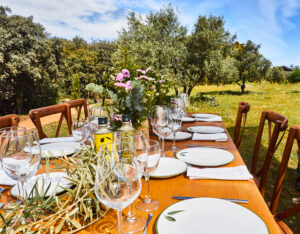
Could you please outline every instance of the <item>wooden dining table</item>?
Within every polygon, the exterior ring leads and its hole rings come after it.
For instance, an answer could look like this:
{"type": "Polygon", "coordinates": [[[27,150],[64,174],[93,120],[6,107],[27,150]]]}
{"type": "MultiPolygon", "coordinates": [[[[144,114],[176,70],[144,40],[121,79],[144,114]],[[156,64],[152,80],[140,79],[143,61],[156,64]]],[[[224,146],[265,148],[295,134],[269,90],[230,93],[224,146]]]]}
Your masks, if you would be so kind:
{"type": "MultiPolygon", "coordinates": [[[[189,179],[185,173],[174,177],[162,179],[150,179],[150,192],[151,198],[159,201],[160,205],[158,209],[152,211],[153,217],[147,229],[148,234],[156,233],[155,225],[161,212],[171,205],[179,201],[180,200],[173,199],[172,196],[190,196],[201,197],[220,198],[241,199],[248,200],[248,204],[240,204],[256,214],[266,223],[270,233],[282,233],[281,229],[279,228],[270,212],[264,199],[261,195],[253,179],[246,181],[213,180],[209,179],[193,180],[189,179]]],[[[240,166],[245,164],[240,154],[234,144],[223,122],[192,122],[190,123],[184,123],[183,126],[186,130],[188,126],[216,126],[224,128],[228,137],[228,140],[224,142],[202,141],[194,141],[191,139],[176,142],[177,146],[182,149],[189,148],[187,145],[191,144],[195,145],[196,144],[206,146],[220,146],[227,147],[227,150],[233,154],[235,158],[232,162],[222,167],[231,167],[240,166]]],[[[118,233],[114,229],[116,221],[116,211],[110,211],[109,213],[94,224],[79,232],[80,233],[118,233]]],[[[143,187],[140,196],[136,202],[144,198],[146,191],[146,185],[143,178],[143,187]]],[[[146,218],[150,212],[144,212],[134,209],[135,213],[142,215],[146,218]]],[[[165,145],[165,149],[167,149],[172,145],[172,141],[166,141],[165,145]]],[[[157,136],[150,136],[151,139],[158,140],[157,136]]],[[[167,156],[173,157],[172,153],[168,152],[167,156]]],[[[122,214],[126,214],[127,210],[125,209],[122,214]]],[[[199,229],[199,233],[201,233],[201,226],[199,229]]],[[[187,228],[186,233],[187,234],[189,233],[187,228]]]]}

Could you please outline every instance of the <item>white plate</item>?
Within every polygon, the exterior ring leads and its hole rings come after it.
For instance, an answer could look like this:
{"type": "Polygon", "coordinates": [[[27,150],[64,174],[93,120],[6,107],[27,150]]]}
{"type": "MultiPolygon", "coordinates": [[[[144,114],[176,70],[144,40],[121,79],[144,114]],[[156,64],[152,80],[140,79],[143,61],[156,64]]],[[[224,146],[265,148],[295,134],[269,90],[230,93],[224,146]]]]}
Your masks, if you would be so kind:
{"type": "Polygon", "coordinates": [[[183,117],[182,120],[182,122],[193,122],[197,120],[195,118],[187,117],[183,117]]]}
{"type": "Polygon", "coordinates": [[[220,149],[208,148],[190,148],[179,151],[176,155],[176,157],[181,160],[182,160],[187,163],[190,164],[198,166],[218,166],[225,165],[233,161],[234,159],[234,155],[228,151],[220,149]]]}
{"type": "Polygon", "coordinates": [[[193,127],[188,127],[187,130],[191,132],[193,132],[209,134],[222,133],[226,131],[224,129],[220,127],[210,126],[191,126],[193,127]]]}
{"type": "MultiPolygon", "coordinates": [[[[38,191],[40,195],[44,195],[44,194],[50,183],[52,183],[51,184],[47,192],[46,196],[50,196],[52,194],[56,194],[61,192],[65,190],[62,188],[68,188],[72,186],[71,182],[67,179],[65,178],[68,178],[67,174],[63,172],[52,172],[54,173],[49,173],[48,177],[47,173],[38,175],[33,177],[28,181],[24,183],[24,185],[28,195],[29,196],[31,191],[37,181],[37,185],[38,191]]],[[[11,195],[14,196],[19,196],[19,192],[18,185],[15,185],[11,190],[11,195]]],[[[37,191],[33,191],[33,196],[35,196],[37,191]]],[[[21,191],[21,196],[24,197],[22,193],[21,191]]]]}
{"type": "Polygon", "coordinates": [[[227,234],[267,234],[269,231],[265,223],[258,215],[246,208],[232,202],[214,198],[195,198],[181,201],[170,206],[161,213],[156,224],[156,233],[159,234],[183,234],[181,233],[196,234],[202,233],[209,234],[220,234],[218,233],[227,234]],[[166,219],[169,212],[178,211],[183,209],[183,211],[170,216],[176,219],[176,221],[170,221],[166,219]]]}
{"type": "Polygon", "coordinates": [[[195,118],[208,119],[218,117],[218,115],[212,114],[193,114],[192,116],[195,118]]]}
{"type": "MultiPolygon", "coordinates": [[[[43,158],[50,157],[61,157],[65,155],[69,155],[74,153],[78,150],[80,149],[80,143],[78,142],[62,142],[58,143],[54,143],[41,145],[42,156],[43,158]]],[[[34,151],[34,146],[33,149],[34,151]]]]}
{"type": "Polygon", "coordinates": [[[167,178],[179,175],[183,173],[187,170],[187,164],[182,161],[177,159],[166,157],[161,157],[159,163],[158,168],[152,173],[149,175],[153,178],[167,178]]]}
{"type": "Polygon", "coordinates": [[[73,137],[57,137],[55,138],[45,138],[39,141],[40,144],[58,143],[59,142],[74,142],[77,140],[73,137]]]}
{"type": "MultiPolygon", "coordinates": [[[[187,132],[176,132],[175,139],[177,141],[184,140],[188,139],[192,137],[192,134],[191,134],[187,132]]],[[[164,139],[166,140],[173,140],[174,136],[173,138],[173,133],[171,134],[164,139]]]]}

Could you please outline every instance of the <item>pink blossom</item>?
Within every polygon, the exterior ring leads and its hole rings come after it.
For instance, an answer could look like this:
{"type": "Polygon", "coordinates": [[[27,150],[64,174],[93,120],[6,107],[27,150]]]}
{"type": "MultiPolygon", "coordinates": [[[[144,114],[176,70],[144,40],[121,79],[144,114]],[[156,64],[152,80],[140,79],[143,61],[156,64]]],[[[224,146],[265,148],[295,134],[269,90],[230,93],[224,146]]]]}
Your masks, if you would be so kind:
{"type": "Polygon", "coordinates": [[[113,84],[116,86],[121,87],[125,87],[125,85],[126,84],[117,82],[113,84]]]}
{"type": "Polygon", "coordinates": [[[124,87],[125,87],[125,91],[126,89],[127,91],[132,89],[131,82],[132,81],[127,81],[124,87]]]}
{"type": "Polygon", "coordinates": [[[153,90],[155,89],[155,86],[151,86],[150,89],[153,90]]]}
{"type": "Polygon", "coordinates": [[[161,80],[159,80],[160,85],[163,81],[161,80]]]}
{"type": "Polygon", "coordinates": [[[130,77],[130,73],[129,70],[125,69],[123,69],[122,72],[124,78],[129,78],[130,77]]]}
{"type": "Polygon", "coordinates": [[[141,76],[136,78],[137,79],[141,79],[152,80],[152,78],[150,78],[144,75],[141,76]]]}
{"type": "Polygon", "coordinates": [[[123,81],[123,77],[126,77],[122,74],[124,73],[118,73],[116,79],[116,81],[122,82],[123,81]]]}
{"type": "Polygon", "coordinates": [[[112,117],[112,121],[122,121],[122,114],[117,114],[112,117]]]}
{"type": "Polygon", "coordinates": [[[150,67],[149,67],[145,70],[137,69],[137,72],[139,72],[143,74],[144,75],[152,68],[150,67]]]}

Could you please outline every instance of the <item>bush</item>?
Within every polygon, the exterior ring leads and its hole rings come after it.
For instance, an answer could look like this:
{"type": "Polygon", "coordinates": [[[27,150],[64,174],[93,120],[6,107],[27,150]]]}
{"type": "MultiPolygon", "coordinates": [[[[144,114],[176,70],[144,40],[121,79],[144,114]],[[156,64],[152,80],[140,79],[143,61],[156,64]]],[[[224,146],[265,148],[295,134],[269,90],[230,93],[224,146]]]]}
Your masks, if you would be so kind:
{"type": "Polygon", "coordinates": [[[295,69],[295,70],[290,73],[288,77],[288,81],[292,83],[300,82],[300,69],[298,68],[295,69]]]}

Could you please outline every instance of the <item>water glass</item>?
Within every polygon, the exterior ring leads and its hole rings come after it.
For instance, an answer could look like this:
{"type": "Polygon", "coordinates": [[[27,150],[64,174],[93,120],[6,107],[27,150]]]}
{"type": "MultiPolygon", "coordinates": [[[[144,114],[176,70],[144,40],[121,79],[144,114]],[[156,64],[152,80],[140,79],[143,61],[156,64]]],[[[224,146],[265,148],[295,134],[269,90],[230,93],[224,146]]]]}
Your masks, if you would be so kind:
{"type": "Polygon", "coordinates": [[[90,129],[88,125],[88,123],[79,121],[73,121],[72,124],[72,135],[75,139],[76,141],[84,143],[86,141],[90,134],[90,129]]]}

